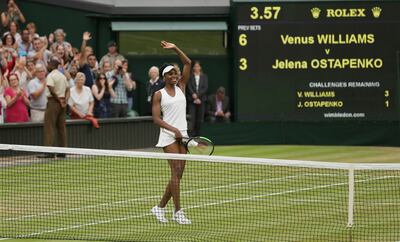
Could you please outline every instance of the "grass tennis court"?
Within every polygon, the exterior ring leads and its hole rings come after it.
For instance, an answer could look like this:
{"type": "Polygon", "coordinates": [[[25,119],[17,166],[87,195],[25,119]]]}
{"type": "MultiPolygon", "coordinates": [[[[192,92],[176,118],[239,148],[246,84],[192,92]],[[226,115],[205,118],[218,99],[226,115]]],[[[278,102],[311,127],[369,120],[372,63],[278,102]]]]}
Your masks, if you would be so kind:
{"type": "MultiPolygon", "coordinates": [[[[190,162],[186,168],[182,185],[182,205],[194,223],[189,226],[181,226],[174,223],[160,224],[149,214],[149,209],[157,203],[170,173],[165,163],[155,160],[133,160],[118,158],[112,161],[93,157],[88,160],[81,158],[71,158],[54,162],[1,168],[0,209],[0,218],[7,227],[0,226],[0,232],[11,231],[19,235],[37,235],[47,237],[87,239],[96,238],[107,241],[135,239],[141,241],[165,239],[176,241],[222,241],[342,241],[349,240],[349,230],[346,226],[347,222],[347,170],[300,168],[218,163],[190,162]],[[6,198],[15,193],[13,209],[8,209],[10,202],[6,198]],[[32,208],[23,205],[33,199],[39,206],[32,208]],[[99,176],[105,177],[102,181],[92,182],[99,176]],[[11,225],[18,225],[18,231],[11,225]],[[246,226],[247,232],[242,231],[246,226]]],[[[400,225],[400,171],[364,171],[356,173],[356,204],[355,225],[352,233],[353,241],[394,241],[400,239],[398,229],[400,225]]],[[[295,146],[216,146],[216,155],[326,161],[361,162],[399,162],[400,148],[364,147],[295,146]]],[[[26,241],[9,239],[3,241],[26,241]]]]}

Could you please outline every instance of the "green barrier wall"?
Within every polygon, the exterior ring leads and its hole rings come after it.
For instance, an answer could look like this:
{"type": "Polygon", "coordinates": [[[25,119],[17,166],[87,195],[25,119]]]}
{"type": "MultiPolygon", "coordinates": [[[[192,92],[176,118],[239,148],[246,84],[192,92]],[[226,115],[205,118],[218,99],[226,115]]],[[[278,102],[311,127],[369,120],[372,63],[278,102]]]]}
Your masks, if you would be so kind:
{"type": "Polygon", "coordinates": [[[326,122],[322,123],[314,122],[238,122],[227,124],[204,124],[202,128],[202,134],[212,139],[216,145],[232,145],[245,144],[249,145],[284,144],[317,145],[360,145],[383,146],[400,146],[400,122],[326,122]]]}

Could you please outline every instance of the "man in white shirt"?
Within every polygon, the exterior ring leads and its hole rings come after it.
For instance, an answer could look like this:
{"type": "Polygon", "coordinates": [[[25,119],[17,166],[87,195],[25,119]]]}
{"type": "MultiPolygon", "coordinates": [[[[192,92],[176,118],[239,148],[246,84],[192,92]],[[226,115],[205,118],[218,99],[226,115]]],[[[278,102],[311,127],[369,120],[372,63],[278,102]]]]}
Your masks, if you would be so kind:
{"type": "Polygon", "coordinates": [[[45,91],[46,89],[46,67],[42,64],[38,63],[35,67],[35,76],[37,77],[30,81],[27,87],[27,90],[29,94],[30,102],[31,117],[31,121],[36,122],[43,122],[47,103],[47,99],[45,91]]]}

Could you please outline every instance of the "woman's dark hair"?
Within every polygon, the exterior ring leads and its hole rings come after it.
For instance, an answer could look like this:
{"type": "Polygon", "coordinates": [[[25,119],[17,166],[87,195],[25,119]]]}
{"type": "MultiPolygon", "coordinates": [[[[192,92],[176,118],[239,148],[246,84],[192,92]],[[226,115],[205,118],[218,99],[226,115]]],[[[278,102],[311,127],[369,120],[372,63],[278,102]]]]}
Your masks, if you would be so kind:
{"type": "Polygon", "coordinates": [[[163,79],[162,73],[164,69],[168,66],[174,65],[170,63],[165,63],[163,64],[159,67],[159,75],[160,79],[163,79]]]}
{"type": "MultiPolygon", "coordinates": [[[[19,78],[17,74],[13,72],[11,72],[8,76],[8,81],[11,82],[9,81],[11,76],[15,76],[18,81],[19,81],[19,78]]],[[[10,84],[10,83],[9,82],[9,84],[10,84]]]]}
{"type": "Polygon", "coordinates": [[[3,36],[2,41],[4,47],[6,44],[6,40],[8,36],[11,36],[12,38],[12,45],[16,44],[15,43],[15,40],[14,35],[13,37],[11,33],[7,33],[7,34],[3,36]]]}
{"type": "Polygon", "coordinates": [[[104,77],[105,81],[105,87],[106,85],[105,92],[108,92],[108,87],[107,89],[108,83],[108,82],[107,78],[105,74],[100,73],[97,77],[95,83],[96,87],[97,85],[98,91],[100,91],[102,87],[101,88],[100,79],[102,77],[104,77]]]}
{"type": "Polygon", "coordinates": [[[193,68],[197,63],[200,67],[200,71],[202,74],[202,69],[200,61],[196,60],[194,62],[193,60],[192,68],[192,72],[193,72],[193,68]]]}

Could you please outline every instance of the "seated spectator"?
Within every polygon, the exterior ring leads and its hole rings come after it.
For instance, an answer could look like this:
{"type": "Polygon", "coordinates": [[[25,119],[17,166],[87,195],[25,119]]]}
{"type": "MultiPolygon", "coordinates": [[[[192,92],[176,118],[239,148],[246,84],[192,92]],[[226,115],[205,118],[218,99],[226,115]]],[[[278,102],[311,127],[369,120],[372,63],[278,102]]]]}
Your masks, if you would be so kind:
{"type": "Polygon", "coordinates": [[[22,32],[22,34],[21,38],[17,43],[17,47],[18,55],[21,56],[28,56],[32,55],[33,50],[33,46],[31,41],[28,29],[24,29],[22,32]]]}
{"type": "Polygon", "coordinates": [[[84,73],[78,72],[76,77],[76,81],[75,86],[71,88],[70,93],[70,97],[68,101],[68,104],[71,110],[71,115],[70,115],[72,119],[86,119],[90,121],[95,128],[99,128],[97,121],[93,116],[94,101],[93,96],[91,91],[89,87],[84,86],[85,81],[85,77],[84,73]]]}
{"type": "Polygon", "coordinates": [[[62,45],[63,46],[67,56],[72,56],[72,46],[69,42],[65,41],[66,34],[63,29],[58,29],[54,31],[54,33],[49,36],[50,51],[53,53],[55,53],[57,52],[56,47],[60,45],[62,45]]]}
{"type": "Polygon", "coordinates": [[[162,78],[159,77],[160,73],[159,72],[159,68],[155,66],[152,66],[149,70],[148,74],[150,79],[149,78],[149,82],[146,84],[147,98],[147,104],[146,113],[147,115],[151,115],[152,113],[151,108],[152,110],[152,98],[154,93],[164,87],[164,83],[162,78]]]}
{"type": "Polygon", "coordinates": [[[108,53],[101,58],[100,62],[100,66],[103,66],[103,62],[107,60],[110,62],[110,66],[113,67],[116,60],[120,60],[121,61],[125,60],[125,57],[118,53],[117,45],[115,41],[110,41],[107,46],[108,46],[108,53]]]}
{"type": "Polygon", "coordinates": [[[130,80],[132,84],[132,89],[129,91],[127,91],[128,105],[128,113],[132,111],[133,110],[134,98],[134,91],[136,88],[136,83],[133,79],[133,74],[128,72],[129,65],[128,67],[128,62],[129,61],[126,60],[122,61],[122,66],[124,70],[126,77],[126,78],[130,80]]]}
{"type": "Polygon", "coordinates": [[[32,41],[32,43],[35,38],[39,38],[40,37],[38,33],[37,32],[36,26],[35,23],[31,22],[27,24],[26,27],[28,29],[30,37],[30,41],[32,41]]]}
{"type": "Polygon", "coordinates": [[[19,87],[19,82],[17,74],[10,74],[9,81],[10,87],[5,89],[4,94],[7,103],[6,114],[6,123],[23,122],[29,122],[28,110],[27,106],[28,107],[30,103],[26,92],[19,87]]]}
{"type": "Polygon", "coordinates": [[[110,82],[114,81],[113,85],[113,89],[116,95],[111,98],[112,108],[112,117],[127,117],[128,107],[127,91],[129,91],[133,89],[132,81],[127,77],[125,69],[123,69],[121,60],[116,60],[114,64],[114,69],[106,73],[106,77],[110,82]]]}
{"type": "Polygon", "coordinates": [[[220,86],[217,90],[216,94],[214,95],[209,96],[207,103],[207,107],[208,121],[212,123],[219,122],[229,123],[230,121],[230,117],[231,115],[229,107],[229,99],[230,98],[225,95],[225,88],[220,86]]]}
{"type": "Polygon", "coordinates": [[[99,74],[94,85],[92,87],[92,91],[94,98],[95,96],[94,112],[94,116],[97,118],[110,118],[111,116],[111,97],[115,97],[115,94],[112,87],[114,83],[114,81],[108,82],[107,78],[106,78],[105,74],[99,74]]]}
{"type": "Polygon", "coordinates": [[[11,22],[14,22],[19,23],[17,22],[24,23],[26,21],[24,16],[17,5],[14,0],[7,0],[7,12],[3,12],[1,15],[2,24],[4,27],[8,27],[11,22]]]}
{"type": "Polygon", "coordinates": [[[19,57],[17,60],[15,67],[12,72],[13,73],[15,73],[18,77],[19,81],[19,85],[23,90],[27,90],[27,86],[29,82],[32,78],[31,74],[27,68],[26,67],[26,58],[24,57],[19,57]]]}
{"type": "Polygon", "coordinates": [[[30,53],[28,53],[28,58],[33,58],[36,62],[37,63],[41,63],[46,66],[49,59],[52,54],[48,49],[47,51],[47,41],[45,41],[41,38],[39,38],[35,37],[33,40],[33,51],[30,53]]]}
{"type": "Polygon", "coordinates": [[[45,91],[46,89],[46,68],[43,64],[39,63],[35,67],[35,78],[29,82],[27,89],[30,99],[30,103],[31,121],[36,122],[43,122],[47,103],[47,99],[45,91]]]}

